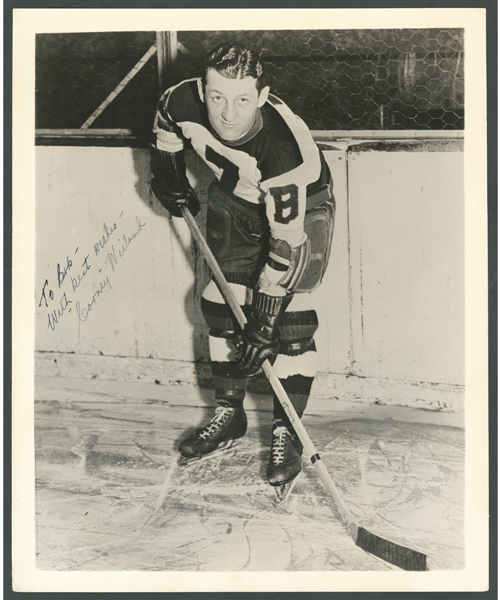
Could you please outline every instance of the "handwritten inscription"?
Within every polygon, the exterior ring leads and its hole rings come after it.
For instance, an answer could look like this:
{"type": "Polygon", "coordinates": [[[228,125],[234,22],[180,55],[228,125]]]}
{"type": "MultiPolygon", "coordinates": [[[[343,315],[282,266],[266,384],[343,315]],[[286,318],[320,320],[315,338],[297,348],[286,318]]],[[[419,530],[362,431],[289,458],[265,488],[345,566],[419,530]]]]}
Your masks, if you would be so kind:
{"type": "Polygon", "coordinates": [[[107,287],[111,290],[112,286],[107,275],[106,278],[100,282],[100,286],[93,295],[91,300],[86,303],[86,305],[82,307],[79,300],[76,304],[76,310],[78,317],[79,321],[78,328],[78,340],[80,337],[80,328],[82,322],[86,322],[92,309],[103,292],[107,287]]]}
{"type": "Polygon", "coordinates": [[[71,278],[72,285],[73,291],[77,291],[76,290],[80,285],[82,281],[89,271],[91,267],[92,266],[88,263],[89,255],[87,255],[84,260],[82,264],[83,270],[81,274],[78,274],[76,278],[72,277],[71,278]]]}
{"type": "Polygon", "coordinates": [[[71,313],[71,308],[68,307],[73,302],[67,299],[66,293],[64,293],[59,303],[59,306],[48,314],[48,326],[51,330],[55,330],[58,324],[60,319],[64,316],[66,310],[71,313]]]}
{"type": "Polygon", "coordinates": [[[58,287],[60,288],[68,272],[71,268],[72,267],[72,263],[71,258],[70,260],[68,256],[66,256],[66,265],[61,271],[61,267],[59,263],[58,262],[57,269],[57,273],[58,287]]]}
{"type": "Polygon", "coordinates": [[[139,236],[146,225],[137,215],[135,219],[135,225],[126,224],[126,217],[122,222],[123,210],[116,221],[111,224],[104,222],[102,228],[103,233],[96,242],[92,243],[89,253],[79,253],[79,245],[72,253],[66,254],[65,260],[57,263],[54,275],[57,285],[53,288],[50,283],[50,277],[45,280],[39,295],[38,307],[46,311],[47,328],[54,332],[66,321],[71,321],[74,317],[67,317],[73,312],[77,319],[77,334],[79,340],[82,329],[82,323],[86,323],[96,311],[103,294],[108,295],[112,293],[113,287],[110,276],[126,258],[129,248],[139,236]],[[103,275],[96,285],[98,273],[103,275]],[[107,274],[102,271],[107,269],[111,270],[107,274]],[[60,289],[60,296],[55,296],[60,289]]]}
{"type": "MultiPolygon", "coordinates": [[[[104,233],[101,238],[93,245],[95,256],[98,256],[101,251],[103,250],[111,236],[115,232],[117,228],[117,224],[114,222],[112,226],[108,226],[104,221],[103,225],[104,233]]],[[[120,219],[123,214],[123,212],[120,215],[120,219]]]]}
{"type": "Polygon", "coordinates": [[[43,302],[48,309],[49,303],[48,305],[49,301],[50,301],[54,299],[54,294],[52,290],[50,288],[48,291],[48,300],[47,297],[47,291],[46,291],[49,285],[48,279],[47,281],[46,279],[42,289],[42,293],[40,298],[39,307],[41,307],[43,302]]]}
{"type": "Polygon", "coordinates": [[[125,253],[130,245],[142,230],[145,224],[141,223],[140,219],[136,216],[136,222],[138,226],[137,231],[130,236],[123,235],[122,240],[122,245],[118,249],[118,256],[113,244],[110,252],[108,252],[105,262],[109,264],[113,271],[118,264],[118,259],[124,257],[125,253]]]}

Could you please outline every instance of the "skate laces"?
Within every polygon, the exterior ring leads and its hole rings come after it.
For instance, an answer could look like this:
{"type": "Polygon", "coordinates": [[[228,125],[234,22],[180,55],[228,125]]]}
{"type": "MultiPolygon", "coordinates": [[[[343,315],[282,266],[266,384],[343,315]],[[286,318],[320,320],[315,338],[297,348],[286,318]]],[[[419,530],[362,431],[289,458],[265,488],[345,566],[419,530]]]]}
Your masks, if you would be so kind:
{"type": "Polygon", "coordinates": [[[286,439],[289,434],[287,428],[284,426],[277,426],[273,431],[272,456],[272,460],[274,464],[279,464],[283,463],[284,459],[285,449],[286,443],[286,439]]]}
{"type": "Polygon", "coordinates": [[[209,424],[201,431],[199,435],[199,439],[205,439],[209,438],[221,428],[232,416],[234,412],[234,408],[230,407],[221,407],[216,407],[216,413],[209,424]]]}

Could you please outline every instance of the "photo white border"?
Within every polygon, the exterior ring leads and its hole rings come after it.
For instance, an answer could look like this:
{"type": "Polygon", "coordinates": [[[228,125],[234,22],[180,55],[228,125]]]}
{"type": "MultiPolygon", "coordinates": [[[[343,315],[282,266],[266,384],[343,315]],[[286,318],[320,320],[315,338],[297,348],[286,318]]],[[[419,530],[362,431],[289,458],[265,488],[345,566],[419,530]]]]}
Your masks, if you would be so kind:
{"type": "Polygon", "coordinates": [[[12,536],[13,579],[15,591],[58,592],[235,592],[454,591],[483,591],[488,589],[488,337],[486,82],[486,12],[484,8],[360,9],[71,9],[19,9],[14,9],[13,36],[13,253],[12,405],[13,411],[12,452],[13,475],[12,536]],[[54,572],[35,569],[34,423],[34,364],[35,178],[34,113],[35,33],[49,33],[102,31],[326,29],[431,28],[465,28],[465,153],[466,383],[466,471],[465,522],[466,568],[460,571],[414,573],[406,572],[352,572],[299,572],[219,573],[121,571],[117,572],[54,572]]]}

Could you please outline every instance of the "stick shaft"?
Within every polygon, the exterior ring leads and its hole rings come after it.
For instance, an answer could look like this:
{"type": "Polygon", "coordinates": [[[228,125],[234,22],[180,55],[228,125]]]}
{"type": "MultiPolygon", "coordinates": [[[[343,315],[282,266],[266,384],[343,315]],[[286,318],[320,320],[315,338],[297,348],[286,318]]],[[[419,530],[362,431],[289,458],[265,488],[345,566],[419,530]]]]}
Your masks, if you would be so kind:
{"type": "MultiPolygon", "coordinates": [[[[314,465],[325,486],[331,495],[338,510],[352,537],[356,540],[358,527],[352,514],[345,503],[333,481],[294,408],[275,371],[267,359],[262,366],[263,370],[285,411],[307,454],[314,465]]],[[[220,289],[221,293],[233,312],[239,325],[242,329],[246,322],[246,317],[206,241],[187,207],[182,207],[183,216],[205,259],[220,289]]]]}

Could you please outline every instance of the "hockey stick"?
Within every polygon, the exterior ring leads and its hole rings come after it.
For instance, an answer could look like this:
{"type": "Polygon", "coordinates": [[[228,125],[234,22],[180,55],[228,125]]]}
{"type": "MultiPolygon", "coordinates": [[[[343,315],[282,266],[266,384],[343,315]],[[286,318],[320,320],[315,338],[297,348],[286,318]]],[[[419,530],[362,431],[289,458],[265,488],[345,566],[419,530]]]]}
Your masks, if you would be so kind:
{"type": "MultiPolygon", "coordinates": [[[[262,366],[264,372],[284,409],[308,456],[329,492],[342,519],[357,546],[389,563],[408,571],[427,571],[426,555],[382,538],[359,526],[344,501],[305,429],[271,364],[266,360],[262,366]]],[[[199,228],[194,218],[187,207],[183,206],[181,210],[184,218],[204,257],[226,302],[230,307],[240,327],[243,328],[246,322],[246,317],[199,228]]]]}

